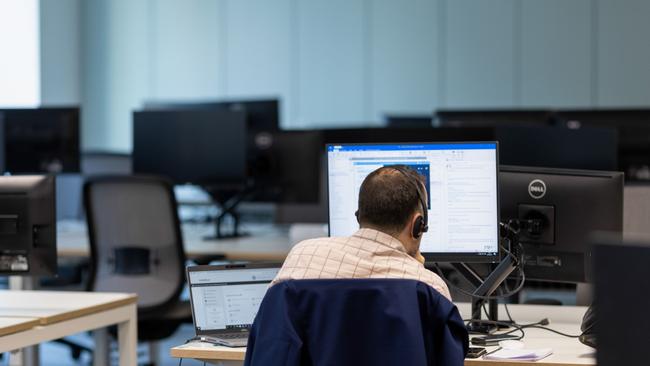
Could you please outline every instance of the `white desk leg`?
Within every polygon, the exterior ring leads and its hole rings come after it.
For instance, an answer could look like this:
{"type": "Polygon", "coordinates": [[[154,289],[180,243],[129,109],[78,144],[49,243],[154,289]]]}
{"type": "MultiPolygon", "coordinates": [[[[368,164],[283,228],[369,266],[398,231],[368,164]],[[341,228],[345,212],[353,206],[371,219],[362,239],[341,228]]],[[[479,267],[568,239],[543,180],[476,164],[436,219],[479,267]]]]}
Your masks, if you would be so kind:
{"type": "MultiPolygon", "coordinates": [[[[31,346],[11,353],[9,364],[11,366],[36,366],[40,364],[39,357],[39,346],[31,346]]],[[[32,290],[35,289],[36,279],[32,277],[14,276],[9,276],[9,289],[14,291],[27,290],[32,290]]]]}
{"type": "Polygon", "coordinates": [[[110,338],[109,333],[107,328],[100,328],[93,331],[94,344],[93,359],[93,366],[106,366],[110,365],[110,338]]]}
{"type": "Polygon", "coordinates": [[[39,356],[39,346],[27,347],[19,350],[13,351],[9,353],[9,366],[35,366],[40,365],[39,356]]]}
{"type": "Polygon", "coordinates": [[[118,334],[119,356],[119,366],[131,366],[137,364],[137,314],[136,305],[134,304],[129,306],[131,315],[128,321],[118,324],[118,334]]]}

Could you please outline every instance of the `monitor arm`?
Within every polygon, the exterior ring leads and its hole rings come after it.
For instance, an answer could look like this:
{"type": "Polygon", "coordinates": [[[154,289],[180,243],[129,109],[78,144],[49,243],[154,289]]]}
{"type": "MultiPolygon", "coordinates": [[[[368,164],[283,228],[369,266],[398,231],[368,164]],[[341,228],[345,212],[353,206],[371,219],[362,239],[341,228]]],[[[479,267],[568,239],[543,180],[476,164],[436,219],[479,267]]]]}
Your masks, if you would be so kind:
{"type": "Polygon", "coordinates": [[[227,238],[234,238],[244,236],[247,234],[239,232],[239,215],[236,210],[239,204],[254,194],[255,189],[248,187],[233,189],[227,189],[211,187],[205,187],[206,190],[211,197],[213,201],[222,210],[215,219],[215,236],[208,236],[203,239],[206,240],[215,240],[227,238]],[[229,215],[233,221],[232,233],[223,233],[222,226],[224,220],[229,215]]]}
{"type": "Polygon", "coordinates": [[[472,313],[471,320],[468,325],[468,331],[476,333],[489,333],[499,328],[494,324],[486,324],[481,322],[481,313],[483,305],[487,302],[489,303],[488,320],[498,321],[498,301],[492,297],[497,288],[507,279],[509,275],[521,265],[518,241],[519,227],[510,222],[507,224],[501,223],[501,236],[505,239],[509,246],[507,255],[500,261],[488,276],[484,278],[469,266],[465,263],[452,263],[453,267],[467,280],[476,288],[472,293],[472,313]]]}

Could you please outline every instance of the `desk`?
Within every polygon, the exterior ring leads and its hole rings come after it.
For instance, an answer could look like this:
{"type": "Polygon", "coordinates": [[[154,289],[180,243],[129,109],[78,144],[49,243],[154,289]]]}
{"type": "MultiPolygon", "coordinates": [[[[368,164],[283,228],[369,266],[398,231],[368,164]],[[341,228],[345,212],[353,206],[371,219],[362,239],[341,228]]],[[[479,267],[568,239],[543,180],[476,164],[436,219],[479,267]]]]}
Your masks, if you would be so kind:
{"type": "MultiPolygon", "coordinates": [[[[14,291],[0,290],[0,352],[20,349],[81,332],[103,328],[113,325],[118,325],[118,341],[120,365],[124,366],[137,364],[137,349],[137,296],[130,294],[108,293],[35,291],[14,291]]],[[[108,365],[107,331],[96,331],[96,348],[95,365],[108,365]]]]}
{"type": "MultiPolygon", "coordinates": [[[[283,262],[292,246],[303,238],[290,238],[288,228],[282,228],[271,224],[243,226],[243,232],[250,232],[250,236],[207,241],[202,238],[214,233],[214,226],[205,224],[182,224],[182,230],[185,252],[188,259],[218,254],[224,254],[228,260],[262,261],[272,261],[283,262]]],[[[89,257],[89,250],[88,237],[84,222],[66,222],[59,224],[57,235],[57,249],[59,257],[89,257]]],[[[325,236],[327,232],[322,232],[319,236],[325,236]]]]}
{"type": "MultiPolygon", "coordinates": [[[[550,356],[533,364],[539,366],[595,365],[595,353],[593,349],[582,344],[578,340],[564,337],[539,329],[527,329],[524,341],[527,348],[538,348],[549,347],[553,348],[554,353],[550,356]]],[[[546,316],[551,321],[550,328],[573,334],[578,334],[581,320],[587,307],[561,306],[522,305],[510,305],[509,309],[514,319],[519,323],[535,322],[546,316]]],[[[194,342],[189,344],[172,348],[170,352],[172,357],[181,358],[192,358],[216,364],[227,366],[242,365],[245,355],[245,348],[232,348],[209,345],[194,342]]],[[[522,362],[505,361],[491,361],[479,359],[473,360],[467,359],[464,364],[468,366],[509,366],[522,362]]],[[[470,303],[458,303],[459,312],[465,317],[471,313],[470,303]]],[[[506,314],[502,305],[499,310],[502,319],[506,314]]]]}

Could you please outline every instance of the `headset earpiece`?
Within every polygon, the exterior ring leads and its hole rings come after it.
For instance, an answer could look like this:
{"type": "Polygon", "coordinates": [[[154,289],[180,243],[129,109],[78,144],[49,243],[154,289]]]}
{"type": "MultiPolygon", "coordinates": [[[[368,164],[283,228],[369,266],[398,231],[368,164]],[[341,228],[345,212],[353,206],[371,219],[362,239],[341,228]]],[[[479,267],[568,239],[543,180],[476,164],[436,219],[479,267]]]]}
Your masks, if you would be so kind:
{"type": "Polygon", "coordinates": [[[414,222],[412,234],[413,238],[417,239],[423,234],[424,230],[423,231],[424,224],[424,220],[423,216],[418,216],[414,222]]]}
{"type": "Polygon", "coordinates": [[[356,211],[355,212],[355,216],[358,223],[360,224],[359,214],[359,210],[358,210],[356,211]]]}

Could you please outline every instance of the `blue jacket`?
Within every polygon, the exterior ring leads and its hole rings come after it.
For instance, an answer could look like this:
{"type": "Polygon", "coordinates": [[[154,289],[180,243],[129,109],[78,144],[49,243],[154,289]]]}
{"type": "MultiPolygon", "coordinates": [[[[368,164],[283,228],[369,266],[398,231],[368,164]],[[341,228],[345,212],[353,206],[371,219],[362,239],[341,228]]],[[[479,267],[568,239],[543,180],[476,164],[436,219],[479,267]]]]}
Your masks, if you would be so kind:
{"type": "Polygon", "coordinates": [[[407,366],[461,366],[468,349],[468,334],[455,305],[429,286],[419,281],[399,279],[348,279],[342,280],[296,280],[281,282],[271,287],[264,298],[251,330],[244,365],[251,366],[344,366],[348,365],[361,366],[400,365],[407,366]]]}

